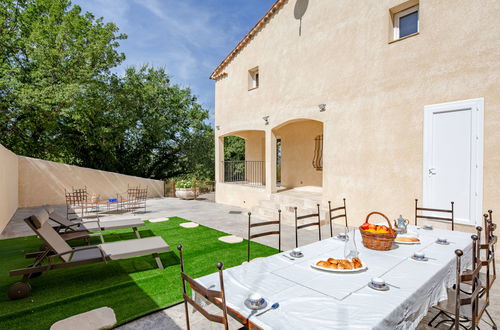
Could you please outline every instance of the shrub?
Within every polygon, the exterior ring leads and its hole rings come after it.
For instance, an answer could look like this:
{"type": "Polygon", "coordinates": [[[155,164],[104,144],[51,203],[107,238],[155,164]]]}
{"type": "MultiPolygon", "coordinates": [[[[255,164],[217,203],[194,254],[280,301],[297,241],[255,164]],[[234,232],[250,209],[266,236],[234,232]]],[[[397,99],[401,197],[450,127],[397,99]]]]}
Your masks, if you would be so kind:
{"type": "Polygon", "coordinates": [[[193,179],[189,180],[184,180],[176,181],[176,185],[175,183],[176,188],[194,188],[195,186],[195,180],[191,180],[193,179]]]}

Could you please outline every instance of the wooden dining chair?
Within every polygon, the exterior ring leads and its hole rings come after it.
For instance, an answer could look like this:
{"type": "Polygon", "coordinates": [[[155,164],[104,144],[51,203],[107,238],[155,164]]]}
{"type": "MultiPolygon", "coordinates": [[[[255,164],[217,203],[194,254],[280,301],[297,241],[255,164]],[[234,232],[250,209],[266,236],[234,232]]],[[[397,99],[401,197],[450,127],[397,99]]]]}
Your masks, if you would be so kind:
{"type": "Polygon", "coordinates": [[[191,305],[207,319],[213,322],[219,323],[224,325],[224,329],[228,330],[228,325],[227,306],[226,304],[222,268],[223,270],[223,263],[219,261],[216,265],[218,269],[220,285],[220,291],[212,290],[205,288],[198,282],[186,274],[184,269],[183,250],[183,246],[178,244],[178,248],[180,255],[180,262],[181,272],[180,272],[183,290],[183,294],[187,329],[190,330],[190,324],[188,308],[188,303],[191,305]],[[187,295],[186,282],[189,283],[192,290],[206,299],[211,300],[215,299],[217,304],[222,310],[222,316],[209,313],[199,304],[193,299],[187,295]]]}
{"type": "MultiPolygon", "coordinates": [[[[481,245],[480,236],[474,234],[472,237],[472,271],[462,271],[462,261],[463,251],[459,249],[455,250],[456,258],[456,283],[453,289],[448,290],[448,299],[437,304],[434,308],[438,309],[439,313],[427,324],[431,326],[434,321],[440,316],[446,317],[434,326],[436,327],[447,322],[452,322],[451,328],[456,330],[461,329],[476,329],[483,314],[488,306],[489,300],[489,289],[486,297],[481,297],[480,275],[482,264],[480,257],[481,245]],[[461,290],[465,282],[471,282],[471,293],[465,293],[461,290]],[[469,328],[465,324],[470,324],[469,328]]],[[[479,233],[482,230],[478,229],[479,233]]]]}
{"type": "Polygon", "coordinates": [[[256,223],[251,224],[251,212],[248,212],[248,234],[247,245],[248,243],[247,252],[247,261],[250,262],[251,250],[251,240],[255,238],[273,235],[278,235],[278,249],[281,253],[281,210],[278,210],[278,221],[268,221],[256,223]],[[269,226],[272,225],[278,225],[278,230],[271,231],[254,234],[251,234],[251,228],[263,226],[269,226]]]}
{"type": "Polygon", "coordinates": [[[347,199],[343,198],[343,206],[332,208],[331,203],[331,201],[328,201],[329,209],[329,223],[330,227],[331,237],[333,237],[333,227],[332,222],[337,219],[342,218],[344,218],[346,229],[348,226],[347,215],[346,204],[346,200],[347,199]]]}
{"type": "Polygon", "coordinates": [[[451,201],[451,209],[442,209],[428,208],[418,207],[418,199],[415,199],[415,226],[419,225],[418,224],[418,219],[436,220],[440,221],[451,222],[452,231],[454,229],[454,203],[455,202],[451,201]],[[432,216],[423,214],[422,212],[432,212],[443,213],[446,215],[440,216],[432,216]]]}
{"type": "Polygon", "coordinates": [[[320,212],[320,206],[321,205],[317,204],[317,213],[315,213],[299,216],[297,214],[297,207],[294,207],[295,223],[295,235],[296,247],[298,247],[298,230],[301,229],[312,226],[318,226],[318,230],[319,240],[321,240],[321,233],[320,212]],[[303,224],[298,226],[298,222],[305,219],[309,219],[310,218],[317,218],[317,221],[312,222],[303,224]]]}

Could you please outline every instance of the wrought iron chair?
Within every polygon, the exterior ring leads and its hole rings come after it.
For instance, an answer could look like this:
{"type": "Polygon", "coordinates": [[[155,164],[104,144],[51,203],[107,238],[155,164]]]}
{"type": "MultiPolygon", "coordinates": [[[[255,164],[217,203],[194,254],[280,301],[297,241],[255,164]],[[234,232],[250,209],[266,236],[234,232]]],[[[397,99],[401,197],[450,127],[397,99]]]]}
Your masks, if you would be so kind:
{"type": "Polygon", "coordinates": [[[318,230],[319,240],[321,240],[321,233],[320,212],[320,206],[321,205],[317,204],[317,213],[315,213],[299,216],[297,214],[297,207],[294,207],[295,223],[295,235],[296,247],[298,247],[298,230],[301,229],[312,226],[318,226],[318,230]],[[307,218],[317,218],[317,221],[312,222],[300,225],[298,225],[299,220],[309,219],[307,218]]]}
{"type": "MultiPolygon", "coordinates": [[[[480,273],[482,266],[480,255],[481,248],[480,236],[476,235],[472,235],[473,244],[472,249],[472,271],[462,271],[462,262],[463,250],[455,250],[456,258],[456,283],[453,289],[448,291],[448,299],[433,307],[440,311],[428,324],[432,326],[432,323],[441,315],[447,318],[437,323],[435,327],[446,322],[453,322],[450,328],[459,329],[476,329],[482,316],[489,304],[489,284],[485,295],[481,297],[480,273]],[[471,282],[471,293],[465,293],[461,290],[465,282],[471,282]],[[470,323],[470,327],[465,325],[470,323]]],[[[477,227],[479,234],[483,228],[477,227]]]]}
{"type": "Polygon", "coordinates": [[[191,305],[207,319],[213,322],[219,323],[224,325],[224,329],[229,330],[228,324],[227,307],[226,303],[222,270],[223,268],[223,263],[219,261],[216,265],[218,269],[220,284],[220,291],[212,290],[205,288],[195,280],[187,275],[186,274],[184,269],[183,252],[183,245],[178,245],[178,249],[180,253],[180,262],[181,272],[180,272],[183,290],[183,294],[187,329],[190,330],[190,324],[188,308],[188,303],[191,305]],[[220,302],[216,299],[216,303],[222,310],[222,316],[209,313],[199,304],[193,299],[187,295],[186,282],[188,282],[192,290],[209,300],[220,298],[220,302]]]}
{"type": "Polygon", "coordinates": [[[86,187],[77,189],[73,188],[71,192],[65,190],[65,194],[67,211],[67,219],[71,219],[77,216],[84,217],[87,206],[88,193],[86,187]]]}
{"type": "Polygon", "coordinates": [[[248,246],[247,251],[247,261],[250,262],[251,250],[251,239],[267,236],[274,235],[278,235],[278,250],[281,251],[281,210],[278,210],[278,221],[269,221],[257,223],[251,223],[251,212],[248,212],[248,237],[247,242],[248,246]],[[260,233],[255,234],[251,234],[251,228],[272,225],[278,224],[278,231],[271,231],[260,233]]]}
{"type": "MultiPolygon", "coordinates": [[[[489,306],[489,292],[496,279],[495,258],[494,248],[498,238],[494,234],[494,230],[496,229],[496,225],[491,222],[491,215],[492,211],[489,209],[488,214],[483,214],[485,230],[485,244],[479,244],[480,254],[482,250],[484,253],[479,255],[479,260],[481,264],[487,270],[484,272],[480,272],[479,277],[480,287],[481,285],[480,297],[484,296],[487,303],[489,306]]],[[[472,291],[470,287],[473,284],[468,280],[463,282],[467,286],[461,291],[470,295],[472,291]]],[[[490,321],[493,329],[496,329],[496,325],[486,306],[484,310],[490,321]]],[[[480,238],[482,227],[477,227],[477,234],[480,238]]]]}
{"type": "Polygon", "coordinates": [[[492,214],[493,210],[488,210],[488,214],[484,214],[485,220],[485,230],[486,244],[481,248],[487,250],[487,260],[491,260],[491,266],[492,270],[490,282],[491,282],[490,287],[496,279],[496,274],[495,251],[495,246],[497,242],[497,237],[494,233],[496,229],[497,225],[493,223],[492,214]]]}
{"type": "Polygon", "coordinates": [[[435,220],[442,221],[451,222],[452,230],[454,230],[454,203],[455,202],[451,201],[451,209],[441,209],[427,208],[419,207],[418,204],[418,199],[415,199],[415,223],[416,227],[418,225],[417,220],[420,219],[435,220]],[[432,216],[419,213],[419,211],[424,212],[436,212],[441,213],[452,214],[448,217],[444,216],[432,216]]]}
{"type": "Polygon", "coordinates": [[[348,225],[347,216],[346,204],[346,200],[347,199],[343,198],[343,206],[337,207],[332,209],[331,205],[331,201],[328,201],[329,209],[329,221],[330,227],[331,237],[333,237],[333,227],[332,222],[337,219],[342,218],[344,218],[345,222],[345,226],[347,229],[348,225]],[[332,214],[336,213],[340,213],[341,214],[334,215],[332,214]]]}

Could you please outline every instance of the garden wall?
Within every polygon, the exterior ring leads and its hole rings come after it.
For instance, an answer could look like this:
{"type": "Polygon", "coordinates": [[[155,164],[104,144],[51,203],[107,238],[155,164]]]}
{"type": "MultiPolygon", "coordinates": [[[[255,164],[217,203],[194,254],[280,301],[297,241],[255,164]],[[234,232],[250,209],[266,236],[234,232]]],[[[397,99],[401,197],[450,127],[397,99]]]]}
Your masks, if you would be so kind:
{"type": "Polygon", "coordinates": [[[164,193],[164,185],[163,181],[143,178],[70,165],[26,157],[19,156],[19,207],[32,207],[44,205],[58,205],[65,204],[65,189],[70,190],[73,188],[82,188],[86,186],[89,193],[99,196],[101,199],[116,198],[117,193],[126,194],[128,186],[135,186],[148,187],[148,197],[161,197],[164,193]]]}
{"type": "Polygon", "coordinates": [[[18,157],[16,155],[0,145],[0,233],[1,233],[17,209],[18,205],[18,157]]]}

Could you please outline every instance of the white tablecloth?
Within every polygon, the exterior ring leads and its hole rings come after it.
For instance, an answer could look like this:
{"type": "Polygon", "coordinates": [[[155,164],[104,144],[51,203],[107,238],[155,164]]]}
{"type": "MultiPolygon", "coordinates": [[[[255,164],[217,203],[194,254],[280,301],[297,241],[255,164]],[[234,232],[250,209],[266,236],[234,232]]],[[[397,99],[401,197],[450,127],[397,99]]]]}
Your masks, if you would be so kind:
{"type": "MultiPolygon", "coordinates": [[[[417,232],[422,243],[417,245],[396,245],[391,251],[376,251],[363,248],[360,233],[356,230],[356,243],[360,253],[359,257],[369,269],[358,273],[332,273],[312,269],[311,264],[318,259],[325,259],[329,257],[343,258],[345,242],[332,238],[327,239],[302,247],[304,257],[293,261],[283,257],[282,253],[224,270],[224,282],[228,306],[236,310],[257,325],[266,329],[415,329],[430,307],[442,300],[446,299],[446,289],[454,284],[456,263],[454,250],[461,248],[464,252],[462,267],[470,267],[472,242],[470,233],[456,232],[438,229],[426,230],[411,227],[410,231],[417,232]],[[279,308],[257,317],[244,304],[244,300],[253,292],[260,293],[270,303],[279,302],[279,308]],[[389,291],[376,291],[366,286],[372,277],[382,277],[389,283],[400,288],[390,287],[389,291]],[[428,257],[433,258],[426,261],[416,261],[410,258],[415,251],[424,251],[428,257]],[[446,237],[451,242],[448,246],[436,244],[436,237],[446,237]]],[[[217,274],[212,274],[197,279],[201,284],[212,289],[219,289],[219,282],[217,274]]]]}

